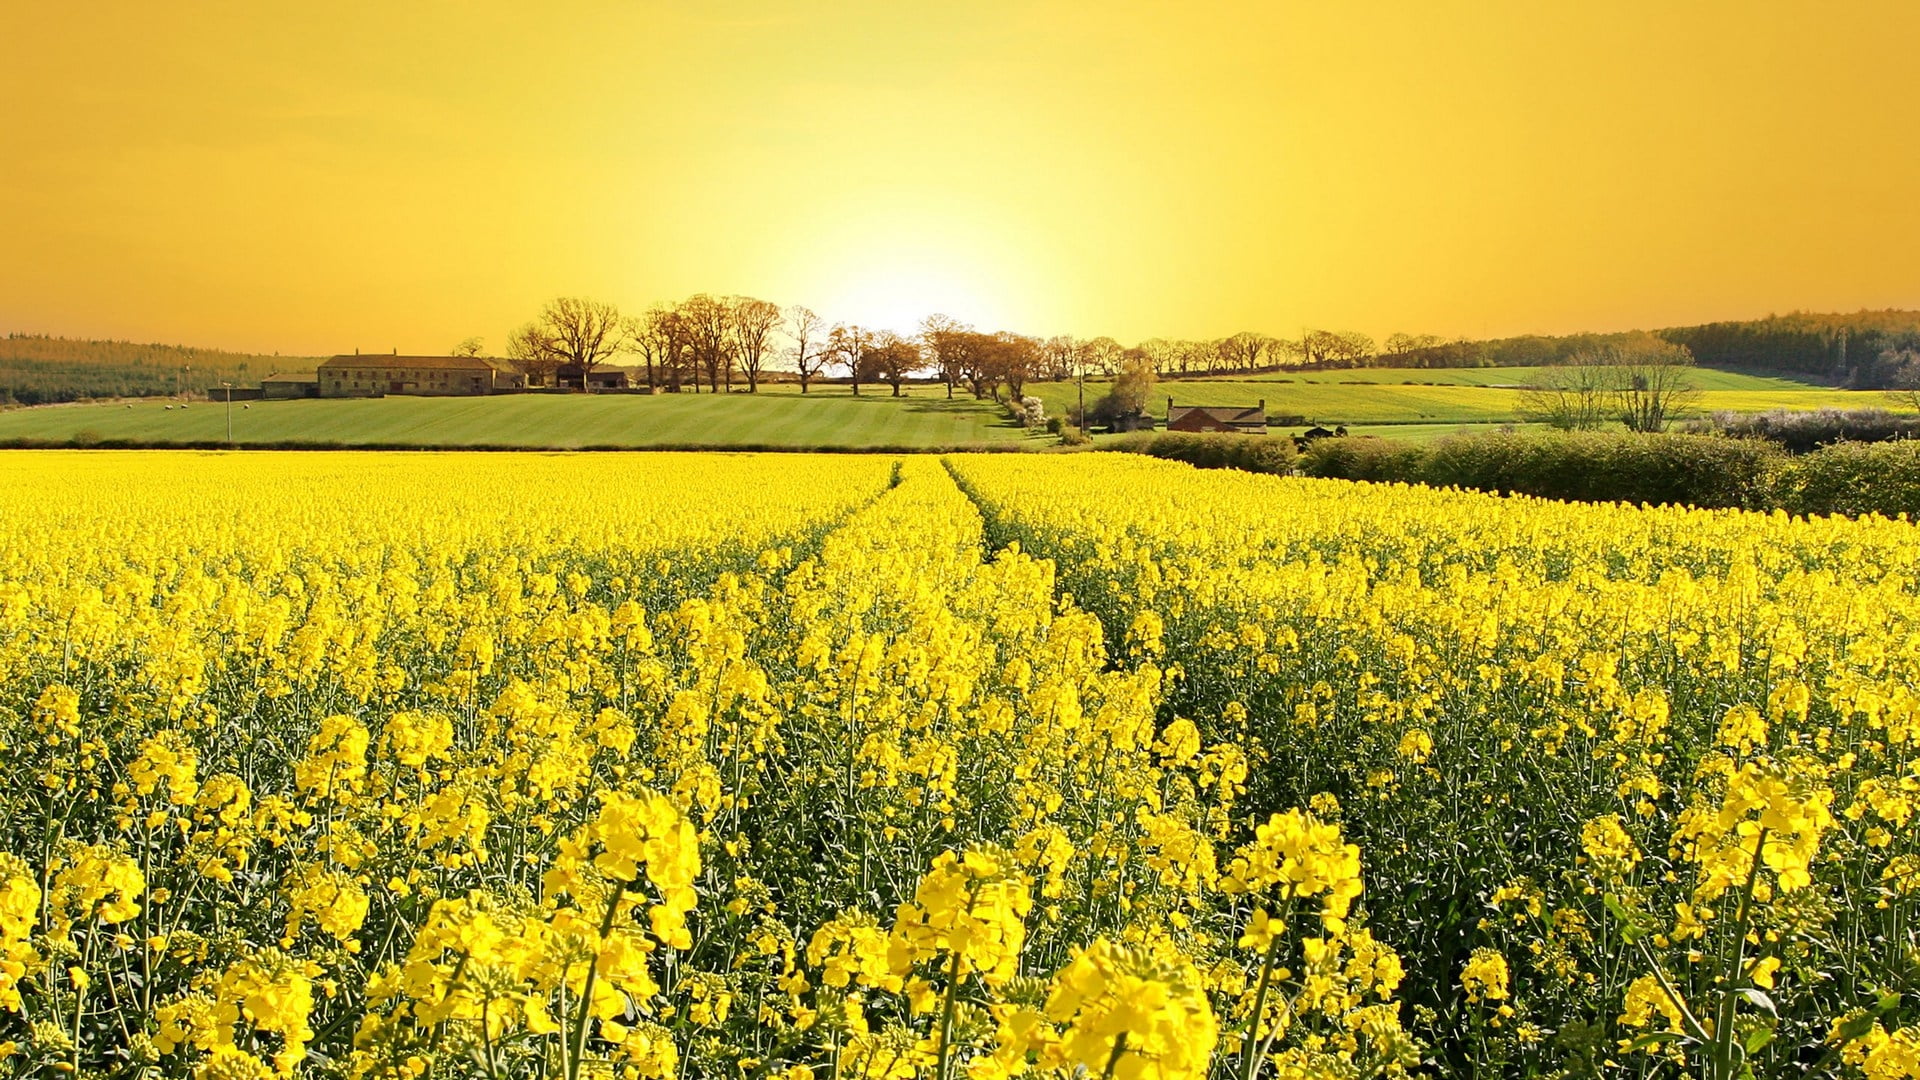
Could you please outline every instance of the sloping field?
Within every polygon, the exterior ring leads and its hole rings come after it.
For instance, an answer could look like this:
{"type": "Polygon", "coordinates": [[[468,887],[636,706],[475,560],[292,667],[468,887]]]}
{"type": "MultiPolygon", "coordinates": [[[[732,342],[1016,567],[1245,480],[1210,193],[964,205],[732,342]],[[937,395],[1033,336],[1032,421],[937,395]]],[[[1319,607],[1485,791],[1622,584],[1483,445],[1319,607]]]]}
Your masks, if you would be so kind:
{"type": "MultiPolygon", "coordinates": [[[[1553,368],[1541,366],[1479,368],[1383,368],[1271,373],[1243,377],[1247,382],[1349,385],[1356,384],[1439,385],[1507,387],[1539,385],[1553,368]]],[[[1702,390],[1797,390],[1826,388],[1826,384],[1806,376],[1785,375],[1778,373],[1755,374],[1725,369],[1696,368],[1691,378],[1702,390]]],[[[1191,380],[1176,380],[1168,385],[1187,385],[1191,380]]]]}
{"type": "MultiPolygon", "coordinates": [[[[232,407],[232,438],[237,445],[312,444],[363,446],[571,448],[602,447],[937,448],[981,445],[1026,439],[998,404],[961,395],[949,401],[939,387],[917,386],[898,399],[879,386],[855,399],[845,386],[829,385],[803,396],[790,386],[770,387],[760,394],[600,395],[517,395],[485,398],[267,401],[232,407]]],[[[1162,382],[1148,406],[1163,417],[1168,395],[1183,404],[1240,405],[1262,400],[1277,424],[1292,416],[1311,423],[1382,429],[1417,425],[1426,435],[1452,425],[1515,423],[1523,420],[1523,390],[1501,386],[1225,379],[1162,382]]],[[[0,412],[0,440],[219,444],[227,439],[226,406],[216,401],[169,408],[162,400],[61,405],[0,412]]],[[[1790,381],[1706,371],[1720,387],[1700,394],[1700,411],[1890,407],[1879,393],[1800,387],[1790,381]]],[[[1034,382],[1027,391],[1043,399],[1050,414],[1063,416],[1077,399],[1075,385],[1034,382]]],[[[1315,377],[1397,374],[1382,371],[1315,373],[1315,377]]],[[[1087,385],[1089,403],[1107,391],[1104,383],[1087,385]]],[[[1402,375],[1485,374],[1473,372],[1397,372],[1402,375]]]]}
{"type": "MultiPolygon", "coordinates": [[[[1161,382],[1149,404],[1149,411],[1164,418],[1168,396],[1183,405],[1249,405],[1264,399],[1269,417],[1297,416],[1322,424],[1407,424],[1515,422],[1523,419],[1523,390],[1511,387],[1460,385],[1407,385],[1387,382],[1350,384],[1207,379],[1161,382]]],[[[1791,387],[1791,382],[1734,375],[1744,386],[1703,390],[1695,407],[1700,411],[1891,407],[1886,396],[1875,392],[1812,388],[1760,389],[1753,385],[1772,382],[1791,387]]],[[[1075,387],[1068,383],[1031,384],[1029,391],[1046,401],[1050,412],[1068,409],[1076,400],[1075,387]]],[[[1089,384],[1086,397],[1091,404],[1107,386],[1089,384]]]]}
{"type": "MultiPolygon", "coordinates": [[[[846,393],[694,395],[523,395],[477,398],[264,401],[231,407],[235,444],[336,443],[345,446],[503,446],[541,448],[710,446],[821,447],[916,447],[965,446],[1024,438],[995,403],[937,397],[923,389],[920,397],[851,396],[846,393]]],[[[225,441],[227,407],[218,401],[168,409],[158,400],[126,404],[78,404],[0,412],[0,439],[205,443],[225,441]]]]}

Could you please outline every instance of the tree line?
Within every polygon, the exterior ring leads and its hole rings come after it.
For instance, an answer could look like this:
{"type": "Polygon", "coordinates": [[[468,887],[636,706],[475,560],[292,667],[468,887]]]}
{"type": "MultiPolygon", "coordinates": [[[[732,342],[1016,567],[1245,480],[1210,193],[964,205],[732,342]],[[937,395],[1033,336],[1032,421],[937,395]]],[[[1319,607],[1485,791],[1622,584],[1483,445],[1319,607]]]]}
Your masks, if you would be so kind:
{"type": "MultiPolygon", "coordinates": [[[[674,391],[754,390],[773,372],[799,380],[803,391],[824,377],[899,392],[909,381],[930,379],[978,397],[1021,396],[1026,382],[1116,378],[1128,371],[1160,378],[1367,367],[1417,368],[1563,366],[1610,348],[1635,350],[1648,333],[1533,335],[1475,341],[1396,332],[1378,343],[1363,333],[1313,329],[1289,339],[1248,331],[1213,340],[1153,337],[1129,346],[1110,337],[1038,336],[983,330],[942,315],[928,316],[911,335],[827,321],[803,305],[783,307],[756,298],[698,295],[630,316],[601,301],[558,298],[509,338],[505,352],[538,380],[549,381],[565,367],[575,379],[626,358],[650,387],[674,391]]],[[[1813,376],[1835,385],[1887,389],[1920,385],[1920,311],[1790,315],[1655,330],[1651,336],[1686,349],[1701,365],[1813,376]]],[[[0,404],[40,404],[87,398],[209,392],[225,382],[250,385],[274,370],[309,370],[316,360],[173,346],[12,334],[0,339],[0,404]]],[[[484,342],[471,337],[456,350],[480,356],[484,342]]]]}
{"type": "MultiPolygon", "coordinates": [[[[1763,319],[1718,322],[1656,330],[1651,335],[1686,350],[1703,366],[1811,376],[1835,386],[1880,390],[1897,386],[1908,358],[1920,352],[1920,311],[1865,310],[1853,313],[1771,315],[1763,319]]],[[[1385,366],[1430,368],[1550,366],[1574,363],[1576,357],[1612,349],[1635,350],[1648,332],[1631,331],[1605,334],[1531,335],[1482,340],[1412,339],[1396,334],[1384,356],[1371,361],[1385,366]],[[1405,348],[1392,348],[1397,339],[1405,348]]]]}
{"type": "Polygon", "coordinates": [[[1215,339],[1150,338],[1128,346],[1111,337],[1038,336],[981,330],[945,315],[928,316],[911,335],[828,321],[801,304],[785,308],[749,297],[698,295],[626,318],[610,304],[576,299],[555,300],[510,339],[507,353],[537,377],[563,366],[588,371],[629,354],[651,388],[720,392],[741,384],[751,393],[771,370],[791,373],[806,391],[818,379],[833,378],[859,387],[889,385],[895,395],[910,380],[931,379],[979,397],[1021,396],[1025,382],[1116,377],[1129,368],[1168,378],[1371,367],[1418,368],[1565,366],[1602,353],[1641,353],[1649,339],[1687,350],[1701,365],[1816,375],[1837,385],[1888,388],[1911,372],[1905,361],[1920,351],[1920,312],[1889,311],[1836,315],[1800,314],[1659,330],[1447,340],[1432,334],[1394,333],[1378,343],[1366,333],[1309,328],[1296,339],[1246,331],[1215,339]]]}
{"type": "Polygon", "coordinates": [[[1793,313],[1756,320],[1714,323],[1659,331],[1662,338],[1687,348],[1700,363],[1715,366],[1738,366],[1816,376],[1837,385],[1869,389],[1893,389],[1911,377],[1910,363],[1920,351],[1920,312],[1896,310],[1864,311],[1848,314],[1793,313]]]}
{"type": "Polygon", "coordinates": [[[159,396],[217,391],[222,384],[255,385],[265,375],[284,370],[313,371],[316,359],[232,352],[186,346],[75,339],[36,334],[11,333],[0,338],[0,406],[51,404],[91,398],[159,396]]]}
{"type": "MultiPolygon", "coordinates": [[[[794,377],[804,394],[821,378],[848,382],[857,396],[863,387],[889,387],[895,397],[909,381],[928,380],[944,385],[949,397],[962,391],[978,398],[1022,397],[1027,382],[1119,377],[1130,371],[1164,377],[1255,373],[1290,367],[1355,366],[1380,353],[1371,337],[1357,332],[1308,330],[1297,341],[1247,331],[1211,341],[1152,338],[1127,347],[1111,337],[1038,336],[983,330],[944,314],[929,315],[912,334],[828,321],[804,304],[784,307],[753,297],[700,294],[629,316],[608,302],[569,297],[555,299],[507,338],[506,353],[537,383],[549,383],[561,372],[578,381],[622,358],[648,388],[670,392],[754,392],[775,371],[794,377]]],[[[1394,335],[1387,348],[1404,351],[1438,339],[1394,335]]],[[[478,356],[483,342],[470,337],[454,350],[478,356]]]]}

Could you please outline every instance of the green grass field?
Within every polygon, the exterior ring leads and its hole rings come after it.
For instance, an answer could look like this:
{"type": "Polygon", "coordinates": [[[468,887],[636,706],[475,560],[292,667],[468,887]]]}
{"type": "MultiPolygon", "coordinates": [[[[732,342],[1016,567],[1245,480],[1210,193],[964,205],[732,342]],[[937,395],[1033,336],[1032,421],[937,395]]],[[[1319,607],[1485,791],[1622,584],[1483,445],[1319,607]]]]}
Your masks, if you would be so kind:
{"type": "MultiPolygon", "coordinates": [[[[692,446],[841,447],[937,447],[1001,443],[1028,438],[993,401],[946,400],[943,393],[922,388],[904,399],[869,394],[855,399],[843,388],[828,388],[803,396],[795,392],[719,395],[517,395],[481,398],[416,398],[268,401],[232,406],[233,441],[240,446],[291,442],[351,445],[502,446],[547,448],[692,446]]],[[[218,401],[168,409],[159,400],[130,403],[58,405],[0,412],[0,439],[82,440],[199,443],[225,440],[227,407],[218,401]]]]}
{"type": "MultiPolygon", "coordinates": [[[[1263,399],[1270,417],[1299,416],[1323,425],[1408,425],[1509,423],[1523,420],[1523,391],[1514,387],[1470,385],[1408,385],[1386,381],[1344,383],[1233,379],[1191,379],[1161,382],[1149,404],[1149,411],[1164,417],[1168,396],[1183,405],[1251,405],[1263,399]]],[[[1704,387],[1695,408],[1699,411],[1890,407],[1887,398],[1878,392],[1828,389],[1734,373],[1701,371],[1699,381],[1704,387]]],[[[1076,387],[1067,383],[1030,384],[1028,392],[1045,400],[1049,412],[1064,412],[1076,402],[1076,387]]],[[[1107,390],[1106,384],[1088,383],[1087,399],[1090,404],[1107,390]]]]}
{"type": "MultiPolygon", "coordinates": [[[[1541,384],[1550,368],[1537,366],[1488,368],[1432,369],[1379,368],[1299,372],[1281,372],[1242,377],[1239,382],[1345,385],[1370,384],[1507,387],[1522,387],[1541,384]]],[[[1824,389],[1828,386],[1817,379],[1776,373],[1755,374],[1723,369],[1694,368],[1692,379],[1703,390],[1747,390],[1762,391],[1824,389]]],[[[1167,380],[1166,386],[1184,386],[1189,380],[1167,380]]]]}
{"type": "MultiPolygon", "coordinates": [[[[908,448],[1049,443],[1016,429],[998,404],[961,395],[949,401],[941,387],[916,386],[897,399],[882,385],[855,399],[843,385],[819,386],[803,397],[792,385],[774,385],[757,394],[603,395],[510,395],[495,397],[269,401],[233,407],[233,441],[240,446],[297,443],[373,446],[493,446],[531,448],[629,447],[908,448]]],[[[1496,369],[1321,372],[1267,379],[1190,379],[1162,382],[1150,402],[1150,411],[1163,416],[1168,395],[1184,405],[1249,405],[1264,398],[1269,416],[1348,427],[1355,433],[1419,439],[1521,421],[1523,390],[1461,381],[1446,385],[1407,384],[1403,379],[1516,377],[1539,369],[1496,369]]],[[[168,409],[160,399],[124,403],[56,405],[0,412],[0,439],[205,444],[226,440],[226,407],[218,401],[168,409]]],[[[1774,378],[1702,369],[1701,411],[1888,407],[1882,394],[1821,388],[1774,378]]],[[[1071,383],[1034,383],[1027,391],[1045,400],[1050,415],[1064,415],[1077,398],[1071,383]]],[[[1089,403],[1106,391],[1105,383],[1088,383],[1089,403]]],[[[1276,424],[1276,432],[1302,428],[1276,424]]]]}

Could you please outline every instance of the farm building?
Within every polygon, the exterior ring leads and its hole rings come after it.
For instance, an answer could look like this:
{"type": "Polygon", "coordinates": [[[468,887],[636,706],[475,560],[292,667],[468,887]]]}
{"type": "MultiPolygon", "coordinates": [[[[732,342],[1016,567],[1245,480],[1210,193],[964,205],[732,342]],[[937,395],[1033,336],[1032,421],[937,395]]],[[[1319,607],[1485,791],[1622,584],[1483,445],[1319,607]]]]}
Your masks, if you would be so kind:
{"type": "Polygon", "coordinates": [[[1167,430],[1189,432],[1235,432],[1249,434],[1265,434],[1268,430],[1264,398],[1253,407],[1226,406],[1222,407],[1177,405],[1169,397],[1167,430]]]}
{"type": "Polygon", "coordinates": [[[334,356],[318,365],[319,397],[366,397],[387,395],[458,396],[486,395],[498,391],[524,389],[526,379],[512,363],[500,359],[476,357],[357,354],[334,356]]]}
{"type": "Polygon", "coordinates": [[[554,386],[560,388],[598,390],[612,390],[627,389],[630,385],[629,373],[623,368],[599,367],[589,372],[585,380],[582,379],[580,366],[575,364],[562,364],[554,373],[554,386]]]}
{"type": "Polygon", "coordinates": [[[302,373],[273,373],[261,379],[261,396],[265,399],[285,399],[315,397],[319,394],[318,375],[302,373]]]}

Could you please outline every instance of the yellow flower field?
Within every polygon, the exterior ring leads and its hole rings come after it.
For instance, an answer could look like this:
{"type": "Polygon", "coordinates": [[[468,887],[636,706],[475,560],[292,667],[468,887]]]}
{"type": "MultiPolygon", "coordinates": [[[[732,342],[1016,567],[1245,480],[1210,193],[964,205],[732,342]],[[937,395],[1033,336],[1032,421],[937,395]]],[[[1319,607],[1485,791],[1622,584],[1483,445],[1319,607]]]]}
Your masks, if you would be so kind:
{"type": "Polygon", "coordinates": [[[1920,1075],[1916,943],[1920,543],[1908,523],[1599,507],[1212,472],[1130,455],[997,456],[20,453],[0,459],[0,1072],[128,1077],[663,1077],[1112,1078],[1631,1075],[1920,1075]]]}

